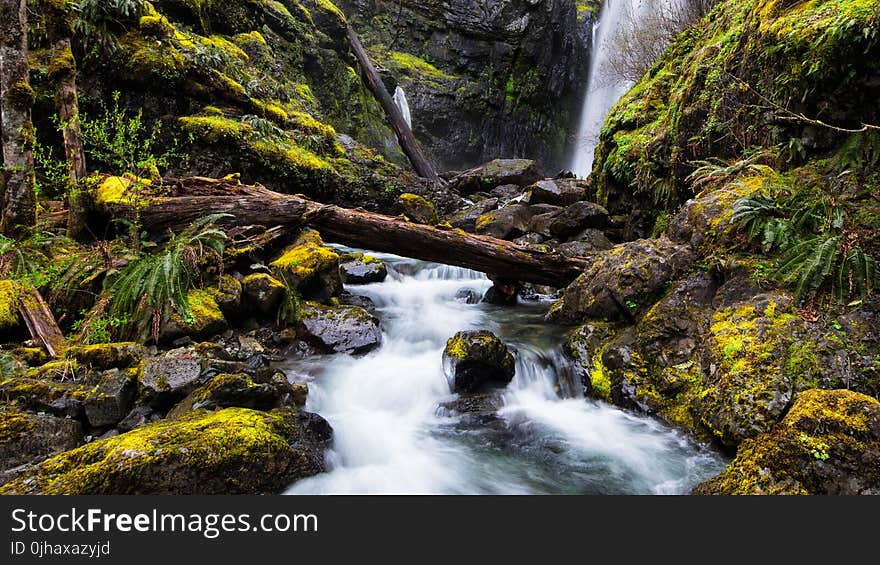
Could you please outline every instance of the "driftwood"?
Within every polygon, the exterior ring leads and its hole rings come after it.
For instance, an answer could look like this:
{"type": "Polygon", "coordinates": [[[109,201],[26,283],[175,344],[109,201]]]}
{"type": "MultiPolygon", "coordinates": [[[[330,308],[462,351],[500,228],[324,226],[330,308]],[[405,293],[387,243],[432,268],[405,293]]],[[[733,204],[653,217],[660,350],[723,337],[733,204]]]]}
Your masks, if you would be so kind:
{"type": "MultiPolygon", "coordinates": [[[[403,218],[318,203],[299,196],[282,195],[261,187],[233,184],[207,179],[176,179],[164,184],[166,193],[173,196],[160,196],[152,199],[138,211],[144,229],[157,233],[167,230],[180,231],[196,219],[209,214],[222,213],[230,215],[219,222],[226,227],[243,226],[286,227],[309,226],[318,230],[326,241],[473,269],[509,281],[517,281],[561,287],[571,283],[588,265],[590,260],[580,257],[569,257],[522,247],[508,241],[470,234],[458,229],[413,223],[403,218]]],[[[112,213],[119,215],[130,215],[134,213],[125,203],[118,203],[112,213]]]]}
{"type": "Polygon", "coordinates": [[[348,37],[350,46],[364,74],[367,85],[387,114],[390,124],[396,135],[402,149],[409,159],[417,173],[421,176],[435,181],[439,180],[439,176],[424,155],[421,148],[399,109],[388,92],[375,68],[372,64],[367,53],[354,30],[349,26],[348,37]]]}
{"type": "Polygon", "coordinates": [[[32,287],[23,287],[21,297],[19,311],[32,337],[40,343],[53,358],[58,356],[64,347],[65,338],[49,308],[39,291],[32,287]]]}

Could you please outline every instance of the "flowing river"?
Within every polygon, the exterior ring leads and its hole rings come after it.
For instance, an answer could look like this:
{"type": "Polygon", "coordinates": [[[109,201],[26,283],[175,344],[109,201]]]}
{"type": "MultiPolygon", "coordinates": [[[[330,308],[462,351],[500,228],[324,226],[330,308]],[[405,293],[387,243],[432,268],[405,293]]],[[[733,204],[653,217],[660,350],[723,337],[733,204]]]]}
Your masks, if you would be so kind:
{"type": "Polygon", "coordinates": [[[307,409],[325,416],[334,429],[333,447],[326,454],[328,472],[293,484],[286,494],[684,494],[700,482],[721,471],[726,461],[719,453],[652,419],[584,398],[560,350],[565,329],[542,322],[550,302],[526,303],[512,308],[468,303],[455,296],[464,288],[481,295],[492,285],[481,273],[382,254],[372,254],[386,261],[390,273],[384,283],[348,287],[348,291],[371,298],[377,306],[384,340],[380,348],[362,357],[342,355],[289,360],[282,367],[291,379],[309,382],[307,409]],[[450,410],[446,405],[456,399],[441,365],[445,341],[459,330],[488,329],[500,336],[514,351],[517,375],[501,394],[495,415],[480,419],[450,410]]]}

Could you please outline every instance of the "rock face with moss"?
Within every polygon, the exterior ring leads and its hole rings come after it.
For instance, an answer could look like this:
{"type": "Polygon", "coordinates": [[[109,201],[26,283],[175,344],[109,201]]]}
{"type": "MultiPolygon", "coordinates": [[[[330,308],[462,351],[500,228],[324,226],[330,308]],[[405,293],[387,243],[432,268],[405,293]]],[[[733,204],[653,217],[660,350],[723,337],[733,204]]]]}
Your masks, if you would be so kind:
{"type": "Polygon", "coordinates": [[[294,410],[287,410],[269,413],[240,408],[228,408],[217,412],[195,411],[177,419],[147,424],[127,433],[94,442],[44,461],[31,472],[4,485],[0,490],[4,494],[248,494],[277,493],[295,481],[323,471],[323,450],[332,435],[329,425],[316,415],[294,410]]]}
{"type": "Polygon", "coordinates": [[[3,473],[17,467],[39,461],[51,455],[77,447],[83,440],[82,424],[75,420],[45,415],[41,415],[18,412],[1,412],[0,417],[0,483],[5,482],[3,473]]]}
{"type": "Polygon", "coordinates": [[[880,403],[874,398],[846,390],[813,390],[802,393],[784,419],[767,433],[743,442],[734,460],[725,471],[694,489],[696,494],[746,495],[767,494],[804,494],[831,495],[880,494],[880,403]]]}
{"type": "Polygon", "coordinates": [[[515,372],[515,362],[512,354],[504,343],[490,331],[465,331],[458,333],[447,341],[443,354],[443,364],[447,377],[450,381],[453,391],[470,393],[479,391],[488,386],[503,386],[513,379],[515,372]]]}
{"type": "Polygon", "coordinates": [[[440,169],[459,169],[502,156],[520,156],[534,158],[553,172],[563,167],[571,125],[576,124],[587,76],[593,14],[585,3],[572,0],[548,0],[541,2],[519,0],[488,5],[472,0],[456,0],[444,3],[403,0],[394,8],[375,0],[344,0],[339,2],[374,58],[386,69],[386,80],[392,92],[398,83],[405,90],[413,116],[413,130],[440,169]]]}

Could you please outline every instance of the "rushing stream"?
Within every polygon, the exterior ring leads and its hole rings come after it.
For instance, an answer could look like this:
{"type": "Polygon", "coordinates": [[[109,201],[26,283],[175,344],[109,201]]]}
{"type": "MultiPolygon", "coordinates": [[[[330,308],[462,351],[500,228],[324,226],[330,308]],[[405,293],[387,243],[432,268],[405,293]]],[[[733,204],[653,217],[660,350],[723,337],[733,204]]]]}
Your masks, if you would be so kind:
{"type": "Polygon", "coordinates": [[[652,419],[636,416],[605,404],[584,399],[571,379],[559,347],[565,330],[541,321],[548,302],[504,308],[483,304],[466,304],[455,296],[464,287],[482,295],[491,284],[481,273],[375,253],[389,266],[389,276],[384,283],[349,287],[349,291],[367,296],[376,302],[385,340],[380,348],[361,358],[343,355],[291,360],[283,367],[291,378],[309,382],[308,409],[324,416],[334,428],[333,448],[327,452],[328,472],[293,484],[287,494],[368,494],[391,493],[448,494],[620,494],[683,493],[723,469],[723,457],[652,419]],[[499,335],[516,353],[516,378],[503,392],[496,418],[479,422],[443,407],[455,398],[442,368],[442,351],[448,338],[464,329],[489,329],[499,335]]]}

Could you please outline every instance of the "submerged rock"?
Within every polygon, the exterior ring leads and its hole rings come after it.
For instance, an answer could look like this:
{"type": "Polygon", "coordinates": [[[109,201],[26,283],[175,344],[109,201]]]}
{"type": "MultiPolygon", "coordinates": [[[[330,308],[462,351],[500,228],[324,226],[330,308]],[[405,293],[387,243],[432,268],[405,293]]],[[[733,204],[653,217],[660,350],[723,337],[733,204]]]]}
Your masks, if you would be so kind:
{"type": "Polygon", "coordinates": [[[443,354],[443,367],[454,392],[476,392],[488,385],[506,385],[513,379],[515,372],[515,360],[507,346],[494,334],[488,331],[464,331],[458,333],[447,341],[443,354]]]}
{"type": "Polygon", "coordinates": [[[331,307],[309,302],[304,308],[299,331],[305,341],[328,352],[337,353],[365,353],[381,345],[382,335],[377,319],[364,309],[356,306],[345,306],[331,307]]]}
{"type": "Polygon", "coordinates": [[[783,420],[766,433],[744,441],[739,447],[736,458],[721,474],[697,487],[694,494],[743,495],[780,494],[848,495],[865,494],[880,495],[880,403],[874,398],[847,390],[811,390],[802,393],[783,420]]]}
{"type": "Polygon", "coordinates": [[[1,494],[276,494],[296,480],[324,471],[323,452],[331,435],[330,425],[317,415],[295,410],[286,410],[269,413],[240,408],[228,408],[217,412],[195,411],[180,418],[147,424],[129,432],[93,442],[49,459],[0,488],[1,494]]]}

